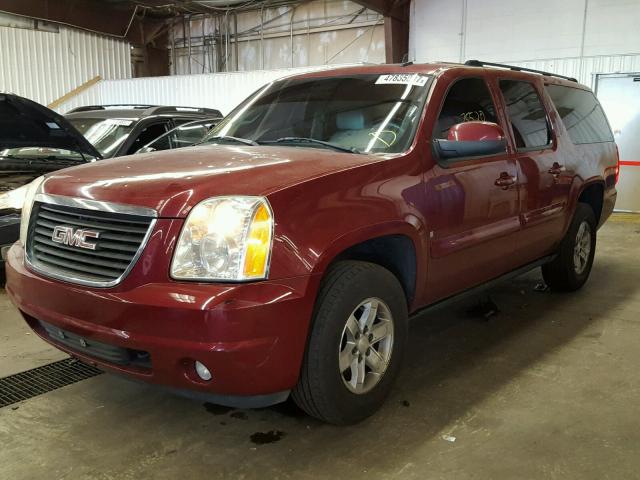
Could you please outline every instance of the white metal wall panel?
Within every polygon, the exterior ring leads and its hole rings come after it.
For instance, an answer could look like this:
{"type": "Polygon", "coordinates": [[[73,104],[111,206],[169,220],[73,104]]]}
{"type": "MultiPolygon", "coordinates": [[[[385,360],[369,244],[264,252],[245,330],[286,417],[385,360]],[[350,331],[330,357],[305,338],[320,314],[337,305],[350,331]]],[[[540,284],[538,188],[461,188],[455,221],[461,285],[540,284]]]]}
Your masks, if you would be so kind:
{"type": "Polygon", "coordinates": [[[228,114],[235,106],[260,87],[271,81],[290,75],[336,67],[317,66],[288,69],[255,71],[157,77],[104,81],[89,89],[81,96],[60,106],[57,111],[63,113],[78,106],[94,104],[151,104],[217,108],[224,114],[228,114]]]}
{"type": "Polygon", "coordinates": [[[562,58],[519,62],[517,61],[507,62],[519,66],[552,72],[576,78],[581,83],[595,89],[596,85],[596,75],[610,73],[630,73],[640,72],[640,54],[638,55],[612,55],[606,56],[562,58]]]}
{"type": "Polygon", "coordinates": [[[83,31],[60,26],[58,33],[21,28],[0,27],[0,91],[10,92],[27,97],[45,105],[50,103],[98,75],[106,79],[118,79],[131,77],[130,47],[127,42],[120,40],[83,31]]]}
{"type": "Polygon", "coordinates": [[[516,59],[523,61],[555,58],[598,57],[640,54],[640,0],[566,0],[560,3],[556,0],[510,0],[411,0],[410,58],[419,61],[430,61],[437,60],[458,62],[473,58],[504,63],[516,59]]]}
{"type": "Polygon", "coordinates": [[[595,76],[601,73],[640,72],[640,0],[566,0],[560,9],[556,0],[514,0],[507,2],[500,0],[411,0],[410,59],[418,61],[445,61],[462,62],[468,59],[475,59],[512,64],[561,74],[577,78],[582,83],[595,88],[595,76]]]}

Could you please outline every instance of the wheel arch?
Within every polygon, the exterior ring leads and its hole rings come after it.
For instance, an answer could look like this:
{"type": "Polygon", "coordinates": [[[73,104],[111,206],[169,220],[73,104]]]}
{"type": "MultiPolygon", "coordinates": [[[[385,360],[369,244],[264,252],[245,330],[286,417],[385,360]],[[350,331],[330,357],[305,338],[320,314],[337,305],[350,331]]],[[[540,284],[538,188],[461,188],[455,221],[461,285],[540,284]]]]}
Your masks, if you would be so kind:
{"type": "Polygon", "coordinates": [[[406,222],[392,222],[385,224],[381,224],[365,227],[348,233],[335,240],[324,252],[319,259],[316,265],[315,271],[324,273],[331,265],[342,260],[354,260],[367,261],[381,266],[392,272],[400,283],[405,293],[408,307],[412,305],[422,286],[420,279],[425,279],[426,252],[427,247],[423,241],[423,237],[415,226],[406,222]]]}
{"type": "Polygon", "coordinates": [[[596,222],[599,227],[604,204],[605,183],[603,178],[598,177],[594,177],[580,183],[575,183],[571,190],[568,206],[570,215],[568,215],[565,224],[564,233],[565,235],[575,214],[578,203],[586,203],[592,208],[596,217],[596,222]]]}

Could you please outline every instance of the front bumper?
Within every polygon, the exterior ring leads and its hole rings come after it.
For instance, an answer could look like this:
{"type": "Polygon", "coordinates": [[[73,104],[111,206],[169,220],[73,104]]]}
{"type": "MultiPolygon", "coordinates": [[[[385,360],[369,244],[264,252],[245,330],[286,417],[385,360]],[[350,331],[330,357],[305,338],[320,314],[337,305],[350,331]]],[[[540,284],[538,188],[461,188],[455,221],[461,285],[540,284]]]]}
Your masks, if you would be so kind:
{"type": "Polygon", "coordinates": [[[33,330],[46,341],[78,358],[107,370],[146,382],[159,384],[174,390],[191,392],[196,396],[208,395],[213,401],[229,405],[256,406],[283,400],[297,381],[303,356],[316,293],[320,280],[318,276],[295,277],[283,280],[238,284],[209,284],[172,282],[143,284],[129,289],[90,289],[44,278],[25,268],[23,248],[17,243],[9,252],[7,263],[7,292],[33,330]],[[80,343],[93,343],[150,354],[150,365],[116,363],[88,354],[80,343]],[[206,382],[197,377],[193,363],[197,359],[212,371],[213,379],[206,382]],[[70,333],[63,342],[47,332],[42,322],[70,333]],[[75,348],[73,339],[83,339],[75,348]]]}
{"type": "Polygon", "coordinates": [[[6,256],[8,252],[8,247],[9,247],[18,240],[20,232],[20,221],[21,219],[19,214],[0,215],[0,252],[2,255],[2,261],[6,261],[6,256]]]}

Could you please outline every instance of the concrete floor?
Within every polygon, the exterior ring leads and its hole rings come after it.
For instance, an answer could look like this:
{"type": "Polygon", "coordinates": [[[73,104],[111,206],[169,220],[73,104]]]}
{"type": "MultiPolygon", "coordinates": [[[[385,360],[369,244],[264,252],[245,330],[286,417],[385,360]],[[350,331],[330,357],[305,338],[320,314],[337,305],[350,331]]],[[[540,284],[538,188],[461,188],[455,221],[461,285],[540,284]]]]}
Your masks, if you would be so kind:
{"type": "MultiPolygon", "coordinates": [[[[291,404],[255,411],[231,411],[176,397],[148,386],[135,384],[109,375],[102,375],[52,392],[0,410],[0,479],[112,479],[287,478],[518,479],[640,479],[640,255],[640,222],[627,216],[614,219],[601,230],[596,261],[591,279],[581,292],[564,295],[533,291],[541,276],[537,271],[490,292],[501,313],[486,320],[468,315],[468,302],[413,320],[407,363],[392,395],[380,413],[360,425],[344,428],[323,425],[301,414],[291,404]],[[280,431],[272,443],[255,443],[255,433],[280,431]]],[[[61,355],[29,333],[2,293],[0,297],[0,377],[58,359],[61,355]]]]}

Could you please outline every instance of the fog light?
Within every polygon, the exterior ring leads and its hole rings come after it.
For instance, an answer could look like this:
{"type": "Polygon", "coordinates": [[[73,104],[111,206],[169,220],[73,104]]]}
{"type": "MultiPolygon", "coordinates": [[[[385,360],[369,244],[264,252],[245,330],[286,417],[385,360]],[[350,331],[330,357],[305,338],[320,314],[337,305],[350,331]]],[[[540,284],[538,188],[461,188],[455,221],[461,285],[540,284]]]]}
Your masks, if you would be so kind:
{"type": "Polygon", "coordinates": [[[195,368],[196,372],[201,379],[207,381],[208,381],[212,379],[212,375],[208,368],[205,365],[198,361],[195,361],[195,368]]]}

